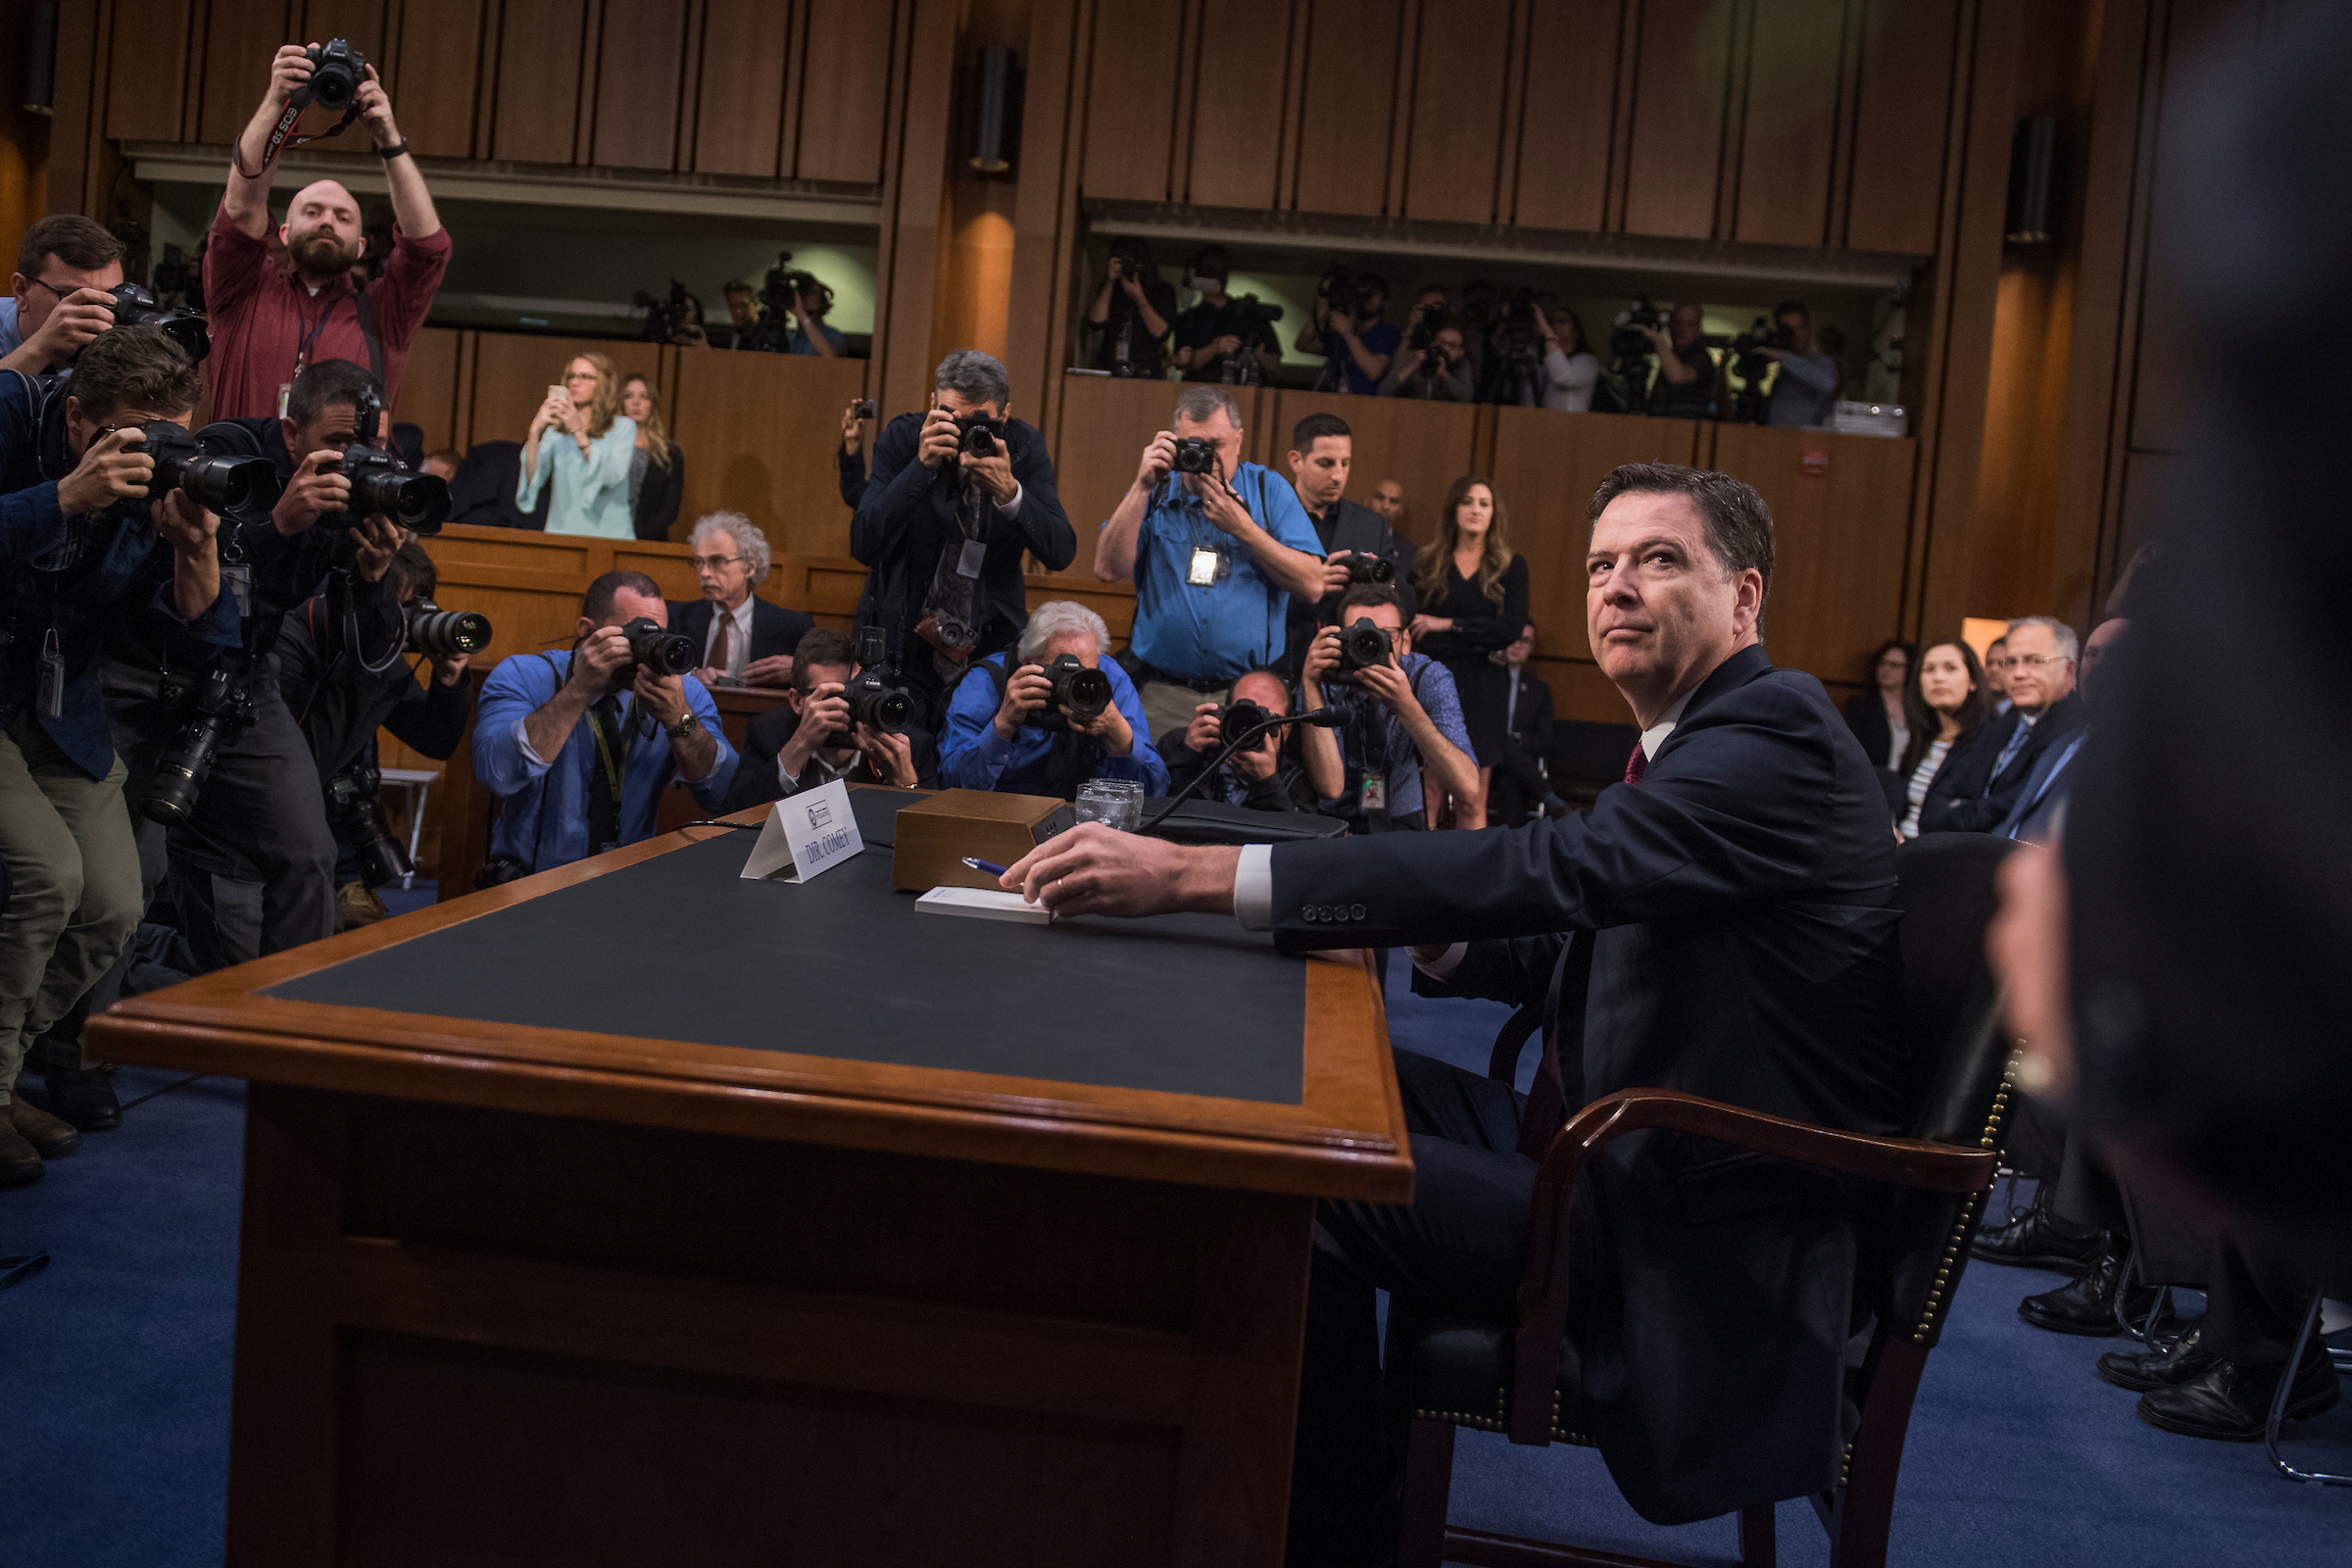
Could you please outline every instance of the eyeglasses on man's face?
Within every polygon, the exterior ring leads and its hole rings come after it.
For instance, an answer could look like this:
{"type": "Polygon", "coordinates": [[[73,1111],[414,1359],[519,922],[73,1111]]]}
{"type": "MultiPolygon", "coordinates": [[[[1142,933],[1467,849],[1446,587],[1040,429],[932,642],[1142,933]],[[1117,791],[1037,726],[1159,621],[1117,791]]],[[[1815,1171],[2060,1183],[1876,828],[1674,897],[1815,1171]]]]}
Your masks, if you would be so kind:
{"type": "Polygon", "coordinates": [[[2038,669],[2054,666],[2069,662],[2062,656],[2017,656],[1994,659],[1988,667],[1998,669],[2007,669],[2023,666],[2038,669]]]}
{"type": "Polygon", "coordinates": [[[699,570],[706,570],[716,572],[739,563],[744,558],[733,558],[716,556],[703,557],[691,557],[692,564],[699,570]]]}

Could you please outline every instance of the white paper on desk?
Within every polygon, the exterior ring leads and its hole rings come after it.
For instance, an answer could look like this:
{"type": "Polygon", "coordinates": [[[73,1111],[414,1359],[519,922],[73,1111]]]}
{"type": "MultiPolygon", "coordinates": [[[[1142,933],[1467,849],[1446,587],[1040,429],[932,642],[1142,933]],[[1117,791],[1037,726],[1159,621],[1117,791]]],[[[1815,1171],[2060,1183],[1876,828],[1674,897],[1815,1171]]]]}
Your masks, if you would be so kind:
{"type": "Polygon", "coordinates": [[[935,912],[1037,924],[1050,924],[1054,917],[1043,904],[1029,904],[1019,893],[941,885],[923,894],[916,902],[917,912],[935,912]]]}
{"type": "Polygon", "coordinates": [[[862,852],[863,846],[844,781],[836,780],[822,787],[776,802],[740,875],[746,879],[771,879],[787,883],[804,883],[836,864],[862,852]],[[789,866],[790,875],[780,874],[789,866]]]}

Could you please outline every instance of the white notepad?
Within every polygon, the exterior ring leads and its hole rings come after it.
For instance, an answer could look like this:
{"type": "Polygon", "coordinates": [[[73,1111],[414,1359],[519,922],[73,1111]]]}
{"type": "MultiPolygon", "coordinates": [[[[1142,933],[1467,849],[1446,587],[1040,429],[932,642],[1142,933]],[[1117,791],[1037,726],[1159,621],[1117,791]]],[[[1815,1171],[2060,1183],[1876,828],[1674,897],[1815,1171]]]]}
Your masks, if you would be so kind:
{"type": "Polygon", "coordinates": [[[1051,923],[1053,915],[1044,906],[1027,903],[1019,893],[943,885],[921,895],[917,902],[918,910],[948,914],[1041,924],[1051,923]]]}

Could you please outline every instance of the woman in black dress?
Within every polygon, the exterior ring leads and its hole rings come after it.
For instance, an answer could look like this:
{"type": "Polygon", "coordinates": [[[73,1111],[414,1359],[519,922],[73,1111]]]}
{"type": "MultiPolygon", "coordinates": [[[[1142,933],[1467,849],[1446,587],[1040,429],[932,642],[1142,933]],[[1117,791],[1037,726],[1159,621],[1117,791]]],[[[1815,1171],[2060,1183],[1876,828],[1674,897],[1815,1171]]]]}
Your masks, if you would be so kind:
{"type": "Polygon", "coordinates": [[[1493,766],[1507,742],[1508,675],[1493,657],[1515,641],[1528,623],[1529,574],[1526,561],[1508,548],[1505,512],[1488,479],[1468,475],[1454,482],[1444,505],[1436,537],[1419,553],[1414,579],[1419,609],[1411,623],[1414,650],[1444,664],[1454,679],[1464,722],[1480,769],[1477,799],[1454,801],[1455,827],[1483,828],[1493,766]]]}

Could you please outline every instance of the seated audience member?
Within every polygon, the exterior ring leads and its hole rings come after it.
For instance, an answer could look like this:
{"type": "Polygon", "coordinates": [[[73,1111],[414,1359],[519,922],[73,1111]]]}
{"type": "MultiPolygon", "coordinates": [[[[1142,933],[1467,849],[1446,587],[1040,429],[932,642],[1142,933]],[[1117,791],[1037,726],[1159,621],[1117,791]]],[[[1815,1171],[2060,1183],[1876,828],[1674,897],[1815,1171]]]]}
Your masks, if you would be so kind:
{"type": "Polygon", "coordinates": [[[1956,749],[1963,749],[1984,727],[1990,716],[1989,688],[1972,649],[1963,641],[1933,643],[1922,651],[1904,691],[1907,741],[1895,768],[1905,787],[1896,832],[1905,841],[1919,836],[1923,808],[1935,778],[1956,749]]]}
{"type": "MultiPolygon", "coordinates": [[[[1289,1533],[1292,1562],[1379,1563],[1396,1552],[1401,1454],[1379,1412],[1412,1406],[1381,1382],[1376,1293],[1396,1311],[1514,1321],[1539,1163],[1570,1109],[1627,1088],[1668,1088],[1871,1136],[1894,1133],[1909,1117],[1893,839],[1867,760],[1817,679],[1772,667],[1758,637],[1774,553],[1770,513],[1752,488],[1726,475],[1641,464],[1615,469],[1593,498],[1587,561],[1588,638],[1644,733],[1622,785],[1604,789],[1591,811],[1510,832],[1417,834],[1249,848],[1185,847],[1085,824],[1027,855],[1003,880],[1059,912],[1134,916],[1174,909],[1232,914],[1287,950],[1412,945],[1416,990],[1549,1008],[1534,1094],[1401,1049],[1393,1052],[1416,1166],[1410,1204],[1323,1204],[1309,1297],[1289,1533]]],[[[1560,1424],[1596,1444],[1632,1507],[1661,1524],[1706,1520],[1761,1498],[1802,1497],[1836,1486],[1849,1432],[1843,1424],[1857,1238],[1842,1183],[1786,1166],[1761,1186],[1755,1160],[1730,1160],[1698,1139],[1629,1137],[1589,1156],[1578,1200],[1590,1249],[1573,1271],[1560,1424]]]]}
{"type": "Polygon", "coordinates": [[[1244,318],[1240,305],[1225,292],[1231,269],[1230,255],[1222,248],[1211,246],[1200,252],[1193,266],[1193,285],[1201,295],[1200,302],[1176,318],[1173,362],[1188,381],[1270,383],[1281,368],[1280,347],[1267,324],[1244,318]]]}
{"type": "Polygon", "coordinates": [[[426,456],[421,466],[422,471],[432,476],[440,478],[446,483],[454,479],[463,461],[463,455],[453,449],[439,449],[426,456]]]}
{"type": "Polygon", "coordinates": [[[1102,284],[1086,313],[1086,321],[1099,330],[1091,368],[1120,376],[1156,379],[1161,375],[1163,348],[1177,314],[1175,289],[1159,277],[1148,239],[1128,234],[1113,241],[1102,284]]]}
{"type": "Polygon", "coordinates": [[[1375,395],[1402,337],[1398,326],[1382,318],[1387,297],[1387,280],[1370,273],[1357,277],[1361,295],[1352,312],[1333,309],[1322,285],[1293,343],[1298,351],[1323,358],[1327,362],[1318,390],[1375,395]]]}
{"type": "Polygon", "coordinates": [[[1545,340],[1540,405],[1560,412],[1590,412],[1592,395],[1600,371],[1599,360],[1587,344],[1581,320],[1573,309],[1563,305],[1539,314],[1536,320],[1545,340]]]}
{"type": "MultiPolygon", "coordinates": [[[[1318,807],[1312,785],[1284,743],[1284,732],[1278,729],[1236,751],[1199,790],[1193,798],[1263,811],[1314,813],[1318,807]]],[[[1207,767],[1227,742],[1219,719],[1220,704],[1199,704],[1192,722],[1183,729],[1170,729],[1156,745],[1167,771],[1169,794],[1180,792],[1207,767]]],[[[1232,702],[1254,702],[1274,717],[1291,711],[1290,691],[1279,671],[1261,667],[1245,673],[1232,686],[1232,702]]]]}
{"type": "Polygon", "coordinates": [[[1462,403],[1472,402],[1474,386],[1473,370],[1468,361],[1462,328],[1449,324],[1437,332],[1430,348],[1403,348],[1395,357],[1378,390],[1384,396],[1462,403]]]}
{"type": "Polygon", "coordinates": [[[859,672],[849,637],[826,627],[810,630],[796,647],[787,704],[755,717],[747,728],[745,745],[723,810],[731,813],[838,780],[905,789],[937,789],[937,749],[931,734],[918,728],[895,735],[851,721],[845,687],[859,672]]]}
{"type": "Polygon", "coordinates": [[[1378,514],[1399,538],[1409,538],[1409,518],[1407,514],[1404,492],[1399,482],[1392,478],[1384,478],[1375,485],[1367,504],[1370,510],[1378,514]]]}
{"type": "Polygon", "coordinates": [[[1997,830],[2014,808],[2042,755],[2071,737],[2086,720],[2086,708],[2075,690],[2078,643],[2075,631],[2053,618],[2035,616],[2011,622],[2006,636],[2012,712],[1984,727],[1973,745],[1949,758],[1931,786],[1921,813],[1921,832],[1997,830]]]}
{"type": "Polygon", "coordinates": [[[1124,670],[1108,657],[1111,637],[1100,615],[1075,602],[1055,601],[1040,606],[1023,630],[1017,650],[985,658],[959,685],[952,698],[940,742],[940,779],[942,786],[1074,799],[1079,785],[1098,777],[1135,781],[1153,797],[1168,792],[1167,770],[1150,735],[1142,705],[1124,670]],[[1108,678],[1112,702],[1090,718],[1056,709],[1046,667],[1066,655],[1108,678]]]}
{"type": "Polygon", "coordinates": [[[697,672],[705,686],[733,685],[783,687],[792,683],[793,652],[814,626],[810,615],[759,598],[754,590],[766,579],[772,557],[764,534],[740,513],[723,512],[707,514],[694,525],[689,542],[705,597],[669,605],[671,626],[702,644],[705,663],[697,672]]]}
{"type": "Polygon", "coordinates": [[[492,830],[490,856],[477,884],[488,887],[641,841],[654,834],[661,796],[674,777],[685,781],[701,808],[714,811],[723,804],[737,763],[707,689],[693,676],[658,676],[636,662],[624,628],[641,617],[666,627],[667,608],[655,581],[641,573],[614,570],[594,580],[583,597],[572,651],[510,656],[494,668],[481,694],[471,755],[476,777],[505,802],[492,830]]]}
{"type": "Polygon", "coordinates": [[[1411,579],[1414,557],[1412,544],[1398,536],[1380,514],[1344,498],[1352,464],[1352,434],[1347,422],[1336,415],[1320,413],[1303,417],[1295,428],[1287,460],[1295,490],[1325,555],[1323,599],[1313,604],[1294,595],[1289,608],[1284,666],[1295,671],[1316,630],[1336,617],[1339,597],[1351,582],[1352,562],[1368,557],[1387,562],[1408,619],[1415,604],[1411,579]]]}
{"type": "Polygon", "coordinates": [[[10,297],[0,301],[0,368],[35,375],[73,362],[86,344],[115,323],[109,291],[122,283],[122,242],[104,226],[80,215],[61,214],[41,219],[26,231],[21,243],[10,297]]]}
{"type": "Polygon", "coordinates": [[[976,660],[1013,646],[1028,617],[1025,555],[1057,571],[1075,560],[1076,540],[1056,493],[1054,465],[1040,431],[1009,416],[1010,380],[1001,361],[975,350],[956,350],[937,366],[930,407],[893,419],[874,443],[873,469],[852,523],[851,554],[869,569],[856,616],[857,628],[877,627],[921,706],[924,726],[937,729],[944,691],[976,660]],[[994,427],[989,454],[965,450],[966,430],[994,427]]]}
{"type": "Polygon", "coordinates": [[[2055,836],[2075,780],[2077,762],[2090,735],[2088,709],[2093,700],[2094,671],[2102,661],[2113,656],[2116,646],[2131,625],[2128,619],[2114,616],[2095,627],[2082,646],[2078,693],[2086,710],[2084,724],[2072,735],[2046,749],[2029,775],[2010,812],[1994,831],[2006,837],[2044,843],[2055,836]]]}
{"type": "Polygon", "coordinates": [[[633,373],[623,380],[619,411],[637,426],[629,477],[630,513],[637,539],[666,542],[678,514],[683,488],[683,458],[681,449],[669,439],[662,416],[659,391],[645,375],[633,373]]]}
{"type": "Polygon", "coordinates": [[[1553,697],[1548,685],[1526,668],[1536,644],[1536,628],[1528,623],[1521,635],[1498,656],[1505,673],[1503,741],[1495,760],[1488,820],[1518,827],[1532,815],[1564,815],[1570,808],[1545,777],[1543,761],[1552,747],[1554,728],[1553,697]]]}
{"type": "Polygon", "coordinates": [[[1348,721],[1337,730],[1302,725],[1299,743],[1306,770],[1322,809],[1348,822],[1352,834],[1427,826],[1425,801],[1431,785],[1465,801],[1478,793],[1477,769],[1451,676],[1443,664],[1411,651],[1411,636],[1393,587],[1366,584],[1351,586],[1340,601],[1339,622],[1320,631],[1310,645],[1301,668],[1301,710],[1312,712],[1331,705],[1348,710],[1348,721]],[[1386,632],[1390,646],[1387,661],[1350,671],[1340,670],[1344,629],[1363,622],[1386,632]]]}
{"type": "Polygon", "coordinates": [[[839,491],[844,501],[854,512],[861,502],[866,485],[866,466],[863,449],[865,439],[859,400],[854,398],[845,409],[842,421],[842,441],[837,455],[839,491]]]}
{"type": "Polygon", "coordinates": [[[1871,686],[1849,697],[1843,706],[1843,717],[1878,768],[1896,769],[1909,744],[1909,722],[1904,706],[1914,650],[1910,644],[1900,639],[1890,639],[1881,645],[1870,661],[1871,686]]]}
{"type": "Polygon", "coordinates": [[[568,364],[563,384],[550,387],[523,439],[516,504],[526,514],[534,509],[544,488],[553,492],[545,531],[626,539],[637,537],[630,514],[630,475],[637,435],[635,421],[622,415],[612,361],[601,352],[575,356],[568,364]]]}
{"type": "Polygon", "coordinates": [[[552,490],[543,488],[534,507],[526,511],[517,504],[522,448],[514,441],[487,441],[474,444],[459,462],[457,474],[450,481],[450,514],[446,523],[544,531],[552,499],[552,490]]]}
{"type": "Polygon", "coordinates": [[[2006,715],[2014,706],[2007,694],[2007,681],[2012,662],[2007,653],[2007,637],[1994,638],[1987,646],[1984,662],[1988,696],[1991,702],[1990,713],[1994,716],[2006,715]]]}

